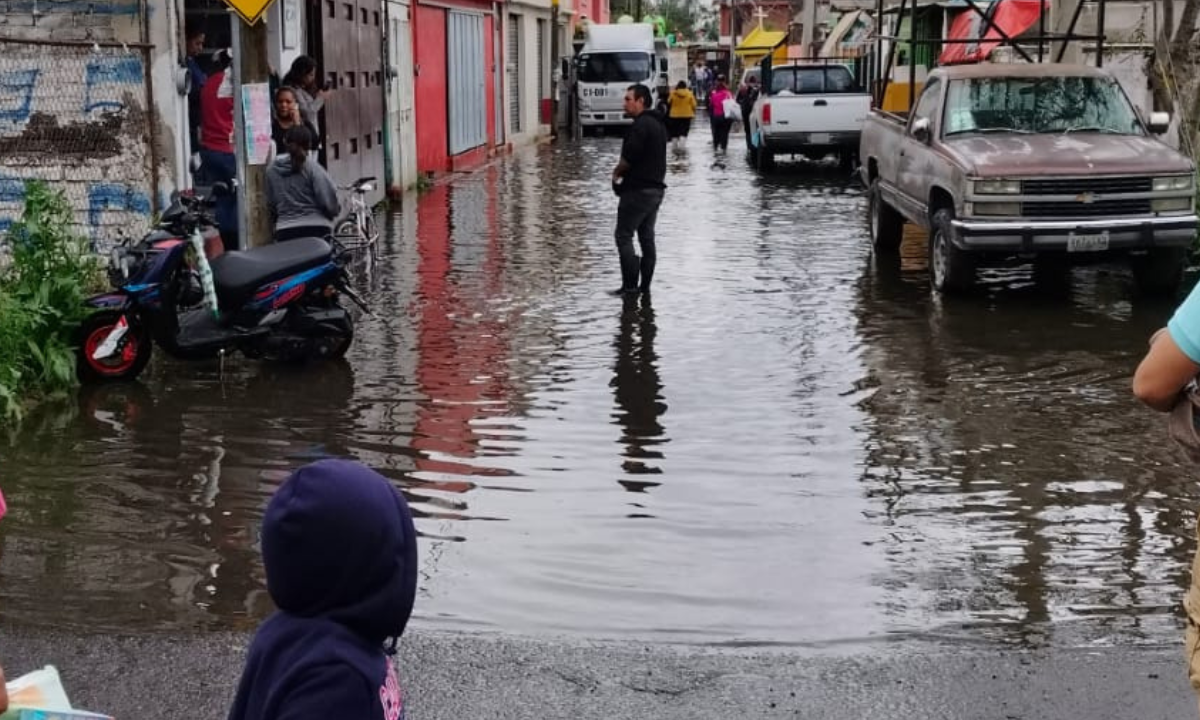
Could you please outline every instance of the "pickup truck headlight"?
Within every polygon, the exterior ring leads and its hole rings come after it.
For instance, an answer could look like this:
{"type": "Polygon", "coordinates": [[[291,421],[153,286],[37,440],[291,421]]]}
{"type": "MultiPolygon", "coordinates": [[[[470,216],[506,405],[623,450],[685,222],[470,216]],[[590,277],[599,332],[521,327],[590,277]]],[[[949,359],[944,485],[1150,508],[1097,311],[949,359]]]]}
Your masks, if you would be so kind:
{"type": "Polygon", "coordinates": [[[1194,179],[1192,175],[1182,175],[1184,176],[1162,177],[1153,179],[1153,191],[1158,192],[1192,190],[1194,183],[1194,179]]]}
{"type": "Polygon", "coordinates": [[[971,207],[970,213],[976,216],[1019,216],[1022,210],[1021,203],[1015,202],[974,202],[971,207]]]}
{"type": "Polygon", "coordinates": [[[1151,210],[1157,213],[1187,212],[1192,210],[1192,205],[1193,201],[1191,197],[1179,197],[1173,198],[1156,199],[1151,202],[1151,210]]]}
{"type": "Polygon", "coordinates": [[[998,180],[977,180],[973,181],[973,192],[978,195],[1012,195],[1021,193],[1021,185],[1020,181],[1014,180],[998,180]]]}

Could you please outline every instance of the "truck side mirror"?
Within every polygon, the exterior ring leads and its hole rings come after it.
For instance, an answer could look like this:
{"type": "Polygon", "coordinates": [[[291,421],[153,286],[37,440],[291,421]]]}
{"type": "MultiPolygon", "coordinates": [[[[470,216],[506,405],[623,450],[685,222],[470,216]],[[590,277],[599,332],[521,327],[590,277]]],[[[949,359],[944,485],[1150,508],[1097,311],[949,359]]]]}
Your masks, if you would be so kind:
{"type": "Polygon", "coordinates": [[[1171,121],[1171,117],[1169,113],[1163,112],[1154,112],[1150,114],[1149,122],[1147,124],[1149,131],[1154,134],[1160,135],[1166,133],[1169,129],[1171,121]]]}
{"type": "Polygon", "coordinates": [[[929,118],[917,118],[912,122],[911,135],[921,143],[928,144],[931,140],[931,124],[929,118]]]}

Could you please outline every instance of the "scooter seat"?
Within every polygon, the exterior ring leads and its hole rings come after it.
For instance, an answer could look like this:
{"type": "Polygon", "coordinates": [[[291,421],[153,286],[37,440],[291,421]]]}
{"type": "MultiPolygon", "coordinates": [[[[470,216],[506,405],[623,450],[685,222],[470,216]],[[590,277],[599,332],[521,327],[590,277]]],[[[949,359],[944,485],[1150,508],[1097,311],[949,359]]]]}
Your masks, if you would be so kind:
{"type": "Polygon", "coordinates": [[[226,252],[210,262],[220,308],[224,311],[233,312],[242,307],[261,286],[288,276],[329,262],[332,256],[332,247],[323,239],[314,237],[299,239],[244,251],[226,252]]]}

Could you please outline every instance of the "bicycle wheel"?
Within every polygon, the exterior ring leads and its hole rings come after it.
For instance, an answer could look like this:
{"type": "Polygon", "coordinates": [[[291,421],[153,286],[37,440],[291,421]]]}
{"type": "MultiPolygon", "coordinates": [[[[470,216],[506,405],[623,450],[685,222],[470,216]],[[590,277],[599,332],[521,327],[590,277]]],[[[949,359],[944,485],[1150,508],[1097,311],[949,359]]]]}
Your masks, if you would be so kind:
{"type": "Polygon", "coordinates": [[[368,210],[363,218],[363,232],[365,236],[365,241],[369,248],[371,256],[376,259],[379,257],[379,233],[373,212],[368,210]]]}

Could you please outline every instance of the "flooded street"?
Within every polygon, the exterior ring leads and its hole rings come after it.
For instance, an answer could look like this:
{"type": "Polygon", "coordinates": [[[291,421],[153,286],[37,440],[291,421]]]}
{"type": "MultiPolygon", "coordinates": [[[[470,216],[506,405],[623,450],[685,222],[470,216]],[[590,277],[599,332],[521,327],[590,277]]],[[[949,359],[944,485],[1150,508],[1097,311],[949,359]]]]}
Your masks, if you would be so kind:
{"type": "Polygon", "coordinates": [[[0,435],[0,480],[12,513],[0,527],[0,619],[11,624],[119,631],[251,628],[271,610],[258,561],[257,526],[265,501],[291,469],[316,458],[351,455],[379,469],[406,490],[423,537],[417,625],[440,629],[744,646],[824,647],[897,638],[1061,647],[1176,643],[1200,491],[1168,442],[1162,421],[1131,398],[1128,381],[1152,331],[1166,322],[1172,305],[1136,300],[1125,267],[1078,268],[1062,290],[1034,285],[1027,267],[992,270],[976,297],[931,297],[920,235],[906,240],[900,265],[871,259],[859,183],[832,167],[814,170],[786,164],[762,179],[733,148],[724,168],[715,166],[701,125],[686,157],[670,160],[653,298],[627,301],[604,294],[620,284],[612,237],[617,205],[607,183],[621,140],[602,137],[529,151],[430,191],[390,218],[381,262],[360,280],[375,316],[362,318],[347,364],[296,370],[236,359],[220,368],[158,360],[138,384],[86,389],[77,400],[40,406],[20,429],[0,435]]]}

